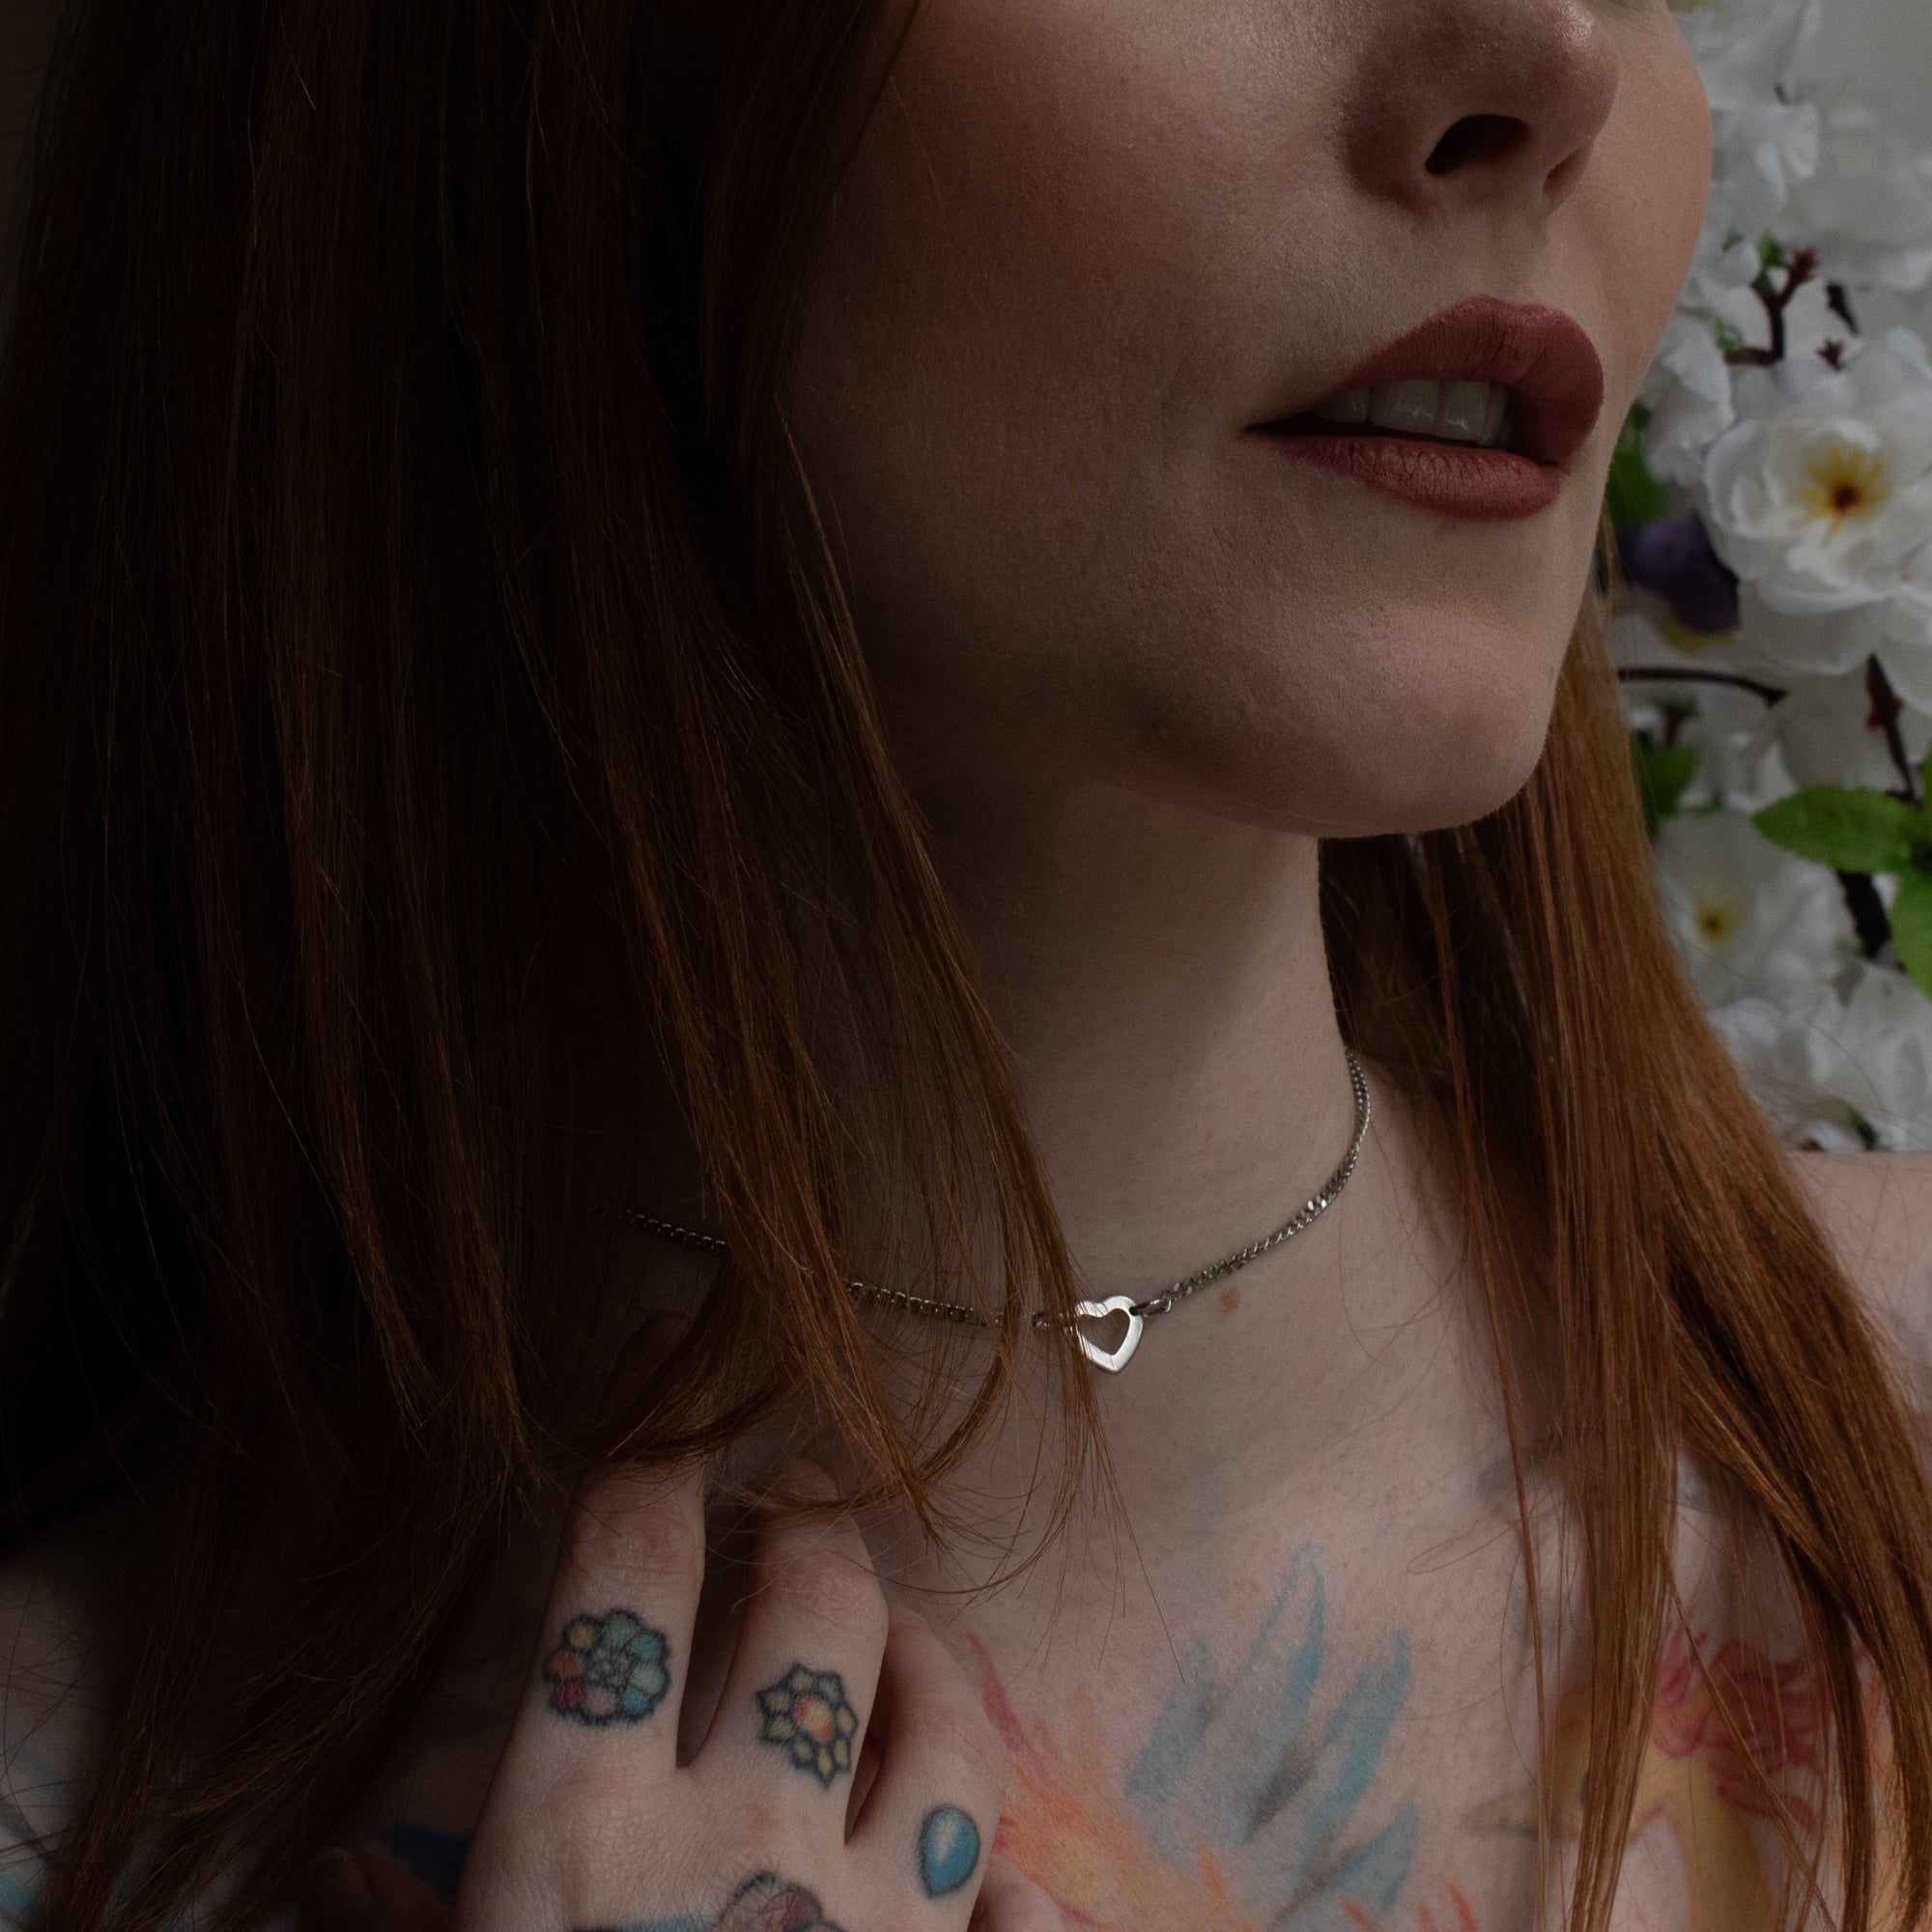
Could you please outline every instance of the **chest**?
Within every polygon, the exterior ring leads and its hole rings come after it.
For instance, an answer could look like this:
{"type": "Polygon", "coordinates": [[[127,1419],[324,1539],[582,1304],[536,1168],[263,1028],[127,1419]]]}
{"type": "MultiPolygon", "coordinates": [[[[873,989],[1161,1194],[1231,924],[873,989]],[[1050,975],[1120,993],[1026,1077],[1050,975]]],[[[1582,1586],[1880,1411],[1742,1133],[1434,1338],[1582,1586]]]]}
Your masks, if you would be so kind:
{"type": "MultiPolygon", "coordinates": [[[[1544,1905],[1559,1909],[1573,1875],[1592,1760],[1587,1699],[1578,1687],[1551,1686],[1548,1776],[1554,1833],[1551,1861],[1540,1865],[1534,1664],[1516,1563],[1498,1548],[1388,1576],[1306,1544],[1262,1556],[1211,1589],[1153,1593],[1074,1643],[1029,1644],[1017,1626],[961,1634],[1011,1765],[1000,1847],[1058,1900],[1069,1925],[1120,1932],[1527,1932],[1544,1905]]],[[[1693,1665],[1690,1630],[1671,1632],[1638,1774],[1634,1831],[1623,1864],[1613,1925],[1708,1932],[1774,1923],[1784,1853],[1717,1705],[1727,1700],[1786,1772],[1810,1776],[1820,1767],[1817,1705],[1800,1665],[1699,1632],[1708,1676],[1693,1665]]]]}
{"type": "MultiPolygon", "coordinates": [[[[899,1590],[939,1625],[1005,1745],[1010,1770],[996,1844],[1058,1902],[1068,1926],[1124,1932],[1528,1932],[1569,1889],[1592,1766],[1588,1700],[1549,1655],[1548,1786],[1554,1834],[1550,1863],[1540,1867],[1534,1656],[1515,1540],[1492,1524],[1451,1540],[1346,1535],[1335,1524],[1215,1536],[1162,1566],[1045,1572],[939,1617],[930,1593],[899,1590]]],[[[1694,1667],[1689,1628],[1670,1633],[1638,1773],[1634,1833],[1623,1865],[1613,1927],[1710,1932],[1771,1925],[1783,1868],[1777,1831],[1747,1777],[1722,1702],[1801,1778],[1819,1769],[1818,1705],[1798,1663],[1704,1627],[1694,1634],[1708,1669],[1694,1667]]],[[[484,1719],[436,1725],[384,1803],[384,1836],[402,1829],[412,1859],[452,1860],[480,1807],[498,1736],[484,1719]]]]}

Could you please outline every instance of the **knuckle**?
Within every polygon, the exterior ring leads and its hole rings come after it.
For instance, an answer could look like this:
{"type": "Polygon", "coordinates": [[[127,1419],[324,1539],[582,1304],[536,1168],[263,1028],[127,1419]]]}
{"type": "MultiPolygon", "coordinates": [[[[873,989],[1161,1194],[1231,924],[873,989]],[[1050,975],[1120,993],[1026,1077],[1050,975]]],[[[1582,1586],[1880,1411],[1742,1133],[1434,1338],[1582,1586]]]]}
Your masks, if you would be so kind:
{"type": "Polygon", "coordinates": [[[962,1702],[948,1702],[932,1709],[921,1719],[918,1748],[929,1757],[935,1771],[967,1792],[994,1801],[1003,1791],[1007,1780],[1008,1763],[1006,1748],[988,1719],[977,1706],[962,1702]]]}
{"type": "Polygon", "coordinates": [[[974,1932],[1066,1932],[1066,1919],[1049,1895],[1027,1881],[1013,1876],[998,1889],[975,1922],[974,1932]]]}
{"type": "Polygon", "coordinates": [[[667,1498],[661,1486],[642,1481],[605,1478],[586,1492],[572,1519],[566,1538],[565,1567],[573,1576],[586,1579],[604,1575],[682,1581],[701,1574],[703,1558],[702,1529],[667,1498]]]}
{"type": "Polygon", "coordinates": [[[567,1860],[579,1852],[590,1854],[608,1830],[612,1811],[610,1777],[591,1766],[576,1759],[554,1770],[535,1797],[534,1815],[542,1821],[541,1832],[553,1846],[561,1848],[567,1860]]]}
{"type": "MultiPolygon", "coordinates": [[[[755,1872],[765,1870],[801,1872],[815,1864],[814,1848],[808,1843],[797,1811],[768,1798],[745,1793],[733,1796],[733,1820],[716,1843],[713,1862],[725,1871],[755,1872]]],[[[827,1828],[842,1835],[842,1820],[839,1827],[827,1828]]]]}
{"type": "Polygon", "coordinates": [[[761,1581],[772,1607],[825,1634],[838,1634],[848,1645],[855,1642],[883,1647],[889,1615],[880,1586],[870,1568],[838,1549],[819,1547],[796,1550],[786,1560],[765,1563],[761,1581]]]}

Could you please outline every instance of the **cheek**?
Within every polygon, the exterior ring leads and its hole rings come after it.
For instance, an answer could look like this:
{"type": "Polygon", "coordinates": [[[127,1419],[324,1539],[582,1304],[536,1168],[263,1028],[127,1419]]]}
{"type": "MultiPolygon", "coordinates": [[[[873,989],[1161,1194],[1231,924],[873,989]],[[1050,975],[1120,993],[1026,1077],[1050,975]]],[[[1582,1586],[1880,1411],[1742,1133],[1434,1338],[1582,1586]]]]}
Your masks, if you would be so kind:
{"type": "Polygon", "coordinates": [[[1623,409],[1634,396],[1679,298],[1701,228],[1710,177],[1711,127],[1703,84],[1674,31],[1665,43],[1632,62],[1616,113],[1599,140],[1578,226],[1592,258],[1588,268],[1600,290],[1598,312],[1606,319],[1606,371],[1611,401],[1623,409]]]}
{"type": "MultiPolygon", "coordinates": [[[[1277,487],[1237,439],[1257,365],[1378,304],[1348,282],[1360,243],[1352,209],[1317,154],[1322,50],[1280,36],[1267,71],[1211,0],[930,0],[839,202],[807,320],[792,413],[839,534],[866,645],[913,779],[947,784],[952,763],[1102,777],[1142,789],[1195,792],[1208,808],[1323,832],[1415,830],[1478,816],[1510,795],[1534,761],[1594,539],[1598,496],[1580,488],[1555,523],[1478,539],[1366,505],[1345,517],[1277,487]]],[[[1699,225],[1708,140],[1699,83],[1659,38],[1604,137],[1551,266],[1557,298],[1593,324],[1619,421],[1673,306],[1699,225]]]]}
{"type": "Polygon", "coordinates": [[[867,411],[875,432],[945,429],[978,444],[1038,442],[1099,418],[1103,434],[1132,412],[1146,430],[1211,347],[1200,293],[1223,280],[1238,218],[1225,185],[1243,174],[1244,110],[1227,65],[1228,37],[1185,37],[1166,7],[1075,0],[926,0],[836,214],[810,336],[826,350],[814,362],[839,411],[867,411]]]}

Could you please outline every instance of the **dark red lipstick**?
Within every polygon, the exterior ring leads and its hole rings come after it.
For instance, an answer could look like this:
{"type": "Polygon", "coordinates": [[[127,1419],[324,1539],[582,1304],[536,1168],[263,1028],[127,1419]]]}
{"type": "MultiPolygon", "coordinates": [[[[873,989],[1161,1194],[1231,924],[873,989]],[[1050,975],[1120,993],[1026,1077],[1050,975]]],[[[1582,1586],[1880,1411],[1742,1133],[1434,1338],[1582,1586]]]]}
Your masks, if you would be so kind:
{"type": "Polygon", "coordinates": [[[1605,381],[1601,360],[1585,330],[1560,310],[1483,297],[1446,308],[1367,358],[1327,391],[1327,401],[1401,382],[1487,384],[1508,390],[1507,435],[1501,447],[1375,426],[1325,420],[1311,408],[1261,427],[1287,454],[1440,514],[1476,522],[1517,520],[1547,510],[1560,496],[1568,463],[1586,442],[1603,410],[1605,381]]]}

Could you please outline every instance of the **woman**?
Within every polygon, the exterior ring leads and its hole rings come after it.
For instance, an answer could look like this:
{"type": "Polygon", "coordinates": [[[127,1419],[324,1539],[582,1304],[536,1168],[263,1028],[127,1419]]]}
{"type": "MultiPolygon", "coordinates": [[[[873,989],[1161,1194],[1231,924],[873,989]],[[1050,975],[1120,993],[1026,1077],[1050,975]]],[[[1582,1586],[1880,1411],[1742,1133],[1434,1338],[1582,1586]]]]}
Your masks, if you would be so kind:
{"type": "Polygon", "coordinates": [[[0,411],[4,1343],[14,1913],[44,1928],[207,1923],[724,1926],[1524,1927],[1550,1905],[1583,1925],[1916,1922],[1932,1880],[1932,1520],[1897,1346],[1925,1319],[1923,1166],[1794,1162],[1771,1144],[1669,959],[1599,632],[1593,565],[1608,455],[1687,268],[1706,185],[1703,97],[1662,0],[87,0],[48,94],[0,411]]]}

